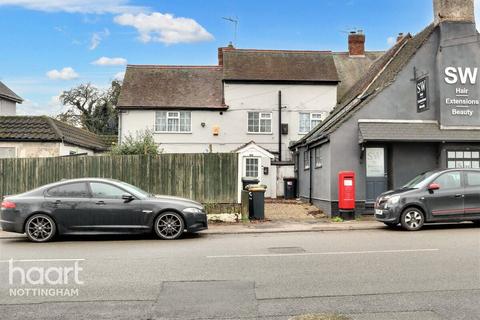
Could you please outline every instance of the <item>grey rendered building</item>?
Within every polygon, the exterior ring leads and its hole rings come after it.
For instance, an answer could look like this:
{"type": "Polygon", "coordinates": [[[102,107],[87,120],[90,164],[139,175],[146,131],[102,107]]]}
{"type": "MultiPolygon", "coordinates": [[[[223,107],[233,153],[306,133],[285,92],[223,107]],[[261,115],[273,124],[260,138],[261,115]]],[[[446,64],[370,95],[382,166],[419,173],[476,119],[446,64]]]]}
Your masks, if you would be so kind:
{"type": "Polygon", "coordinates": [[[338,215],[338,173],[342,171],[354,171],[356,175],[356,213],[371,213],[375,199],[381,193],[389,189],[399,188],[419,173],[436,168],[480,168],[480,86],[479,77],[480,55],[480,38],[475,26],[474,11],[474,0],[434,0],[435,21],[415,36],[405,35],[393,47],[374,63],[370,69],[343,97],[337,106],[326,119],[302,139],[291,145],[291,150],[296,152],[296,170],[299,183],[298,193],[300,197],[313,203],[330,215],[338,215]]]}

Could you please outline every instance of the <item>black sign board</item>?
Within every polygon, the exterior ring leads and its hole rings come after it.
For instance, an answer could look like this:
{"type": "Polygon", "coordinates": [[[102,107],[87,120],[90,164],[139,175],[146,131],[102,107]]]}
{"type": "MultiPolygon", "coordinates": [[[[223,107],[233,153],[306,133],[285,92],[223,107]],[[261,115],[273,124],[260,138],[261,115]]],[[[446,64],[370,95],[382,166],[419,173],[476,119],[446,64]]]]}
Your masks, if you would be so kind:
{"type": "Polygon", "coordinates": [[[428,92],[428,77],[426,76],[416,80],[416,94],[417,108],[417,112],[421,112],[425,111],[429,109],[428,92]]]}

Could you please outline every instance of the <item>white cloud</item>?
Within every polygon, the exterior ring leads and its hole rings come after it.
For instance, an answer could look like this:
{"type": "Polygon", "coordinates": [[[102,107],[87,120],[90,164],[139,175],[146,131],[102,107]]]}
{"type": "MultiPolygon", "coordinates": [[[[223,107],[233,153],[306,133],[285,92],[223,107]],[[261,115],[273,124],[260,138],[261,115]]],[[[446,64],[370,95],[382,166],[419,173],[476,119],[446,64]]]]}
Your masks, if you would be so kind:
{"type": "Polygon", "coordinates": [[[115,80],[123,81],[125,75],[125,71],[121,71],[123,72],[119,72],[115,74],[114,79],[115,80]]]}
{"type": "Polygon", "coordinates": [[[388,37],[387,39],[387,43],[389,46],[393,46],[397,41],[395,37],[388,37]]]}
{"type": "Polygon", "coordinates": [[[50,79],[55,80],[70,80],[75,79],[79,77],[78,73],[76,73],[74,69],[70,67],[66,67],[60,70],[60,71],[55,69],[53,70],[48,71],[46,74],[50,79]]]}
{"type": "Polygon", "coordinates": [[[108,29],[104,29],[103,31],[93,33],[91,39],[89,49],[92,50],[96,49],[100,44],[102,40],[103,40],[109,36],[110,35],[110,31],[108,29]]]}
{"type": "Polygon", "coordinates": [[[181,17],[176,17],[171,14],[164,14],[156,12],[149,14],[142,13],[136,14],[127,13],[116,16],[113,20],[118,24],[124,26],[130,26],[136,28],[139,33],[139,40],[145,43],[153,41],[167,44],[188,43],[214,40],[214,37],[204,28],[193,19],[181,17]]]}
{"type": "Polygon", "coordinates": [[[59,99],[60,95],[56,95],[51,97],[47,102],[41,103],[27,99],[21,104],[17,105],[17,115],[45,115],[54,116],[60,113],[65,112],[68,108],[61,103],[59,99]]]}
{"type": "Polygon", "coordinates": [[[61,12],[90,14],[101,14],[110,13],[117,14],[129,12],[142,12],[146,10],[146,8],[139,6],[129,5],[130,0],[50,0],[0,0],[0,6],[14,6],[21,7],[32,10],[48,12],[61,12]]]}
{"type": "Polygon", "coordinates": [[[92,62],[92,64],[102,66],[118,66],[125,65],[127,64],[127,60],[124,58],[118,57],[112,58],[103,56],[103,57],[100,58],[92,62]]]}

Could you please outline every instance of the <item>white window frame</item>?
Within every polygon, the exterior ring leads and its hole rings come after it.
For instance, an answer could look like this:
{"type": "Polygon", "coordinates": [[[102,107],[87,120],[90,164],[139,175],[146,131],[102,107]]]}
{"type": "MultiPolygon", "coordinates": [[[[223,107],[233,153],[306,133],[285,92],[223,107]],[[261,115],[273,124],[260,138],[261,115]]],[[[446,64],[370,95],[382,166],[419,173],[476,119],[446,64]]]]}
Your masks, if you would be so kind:
{"type": "Polygon", "coordinates": [[[164,110],[166,111],[160,110],[162,111],[155,111],[154,122],[154,133],[178,134],[191,134],[192,132],[192,112],[190,111],[184,111],[178,110],[180,111],[172,110],[164,110]],[[181,125],[180,123],[181,119],[181,113],[189,114],[190,121],[189,125],[190,129],[189,131],[180,131],[181,125]],[[157,114],[159,113],[161,112],[165,113],[166,129],[165,131],[161,130],[157,130],[157,114]],[[175,131],[169,131],[168,128],[168,120],[170,119],[178,119],[178,129],[180,130],[175,131]],[[172,114],[177,114],[176,116],[174,115],[169,115],[172,114]]]}
{"type": "Polygon", "coordinates": [[[244,164],[244,175],[245,177],[254,178],[260,179],[261,163],[261,158],[259,157],[245,157],[244,164]],[[253,177],[251,177],[247,176],[247,161],[250,160],[257,160],[257,176],[253,177]]]}
{"type": "Polygon", "coordinates": [[[320,113],[316,112],[312,113],[306,112],[299,112],[299,120],[298,125],[299,123],[298,131],[299,129],[299,134],[306,134],[316,127],[312,125],[313,121],[323,121],[324,115],[324,113],[320,113]],[[309,126],[308,130],[304,132],[300,129],[302,129],[301,121],[302,123],[302,115],[306,115],[307,113],[309,116],[309,126]]]}
{"type": "Polygon", "coordinates": [[[446,167],[449,169],[480,169],[480,150],[476,149],[471,150],[465,149],[460,150],[454,149],[446,151],[446,160],[447,162],[446,167]]]}
{"type": "Polygon", "coordinates": [[[247,133],[250,134],[260,134],[258,135],[264,134],[268,135],[273,133],[273,117],[272,112],[251,111],[247,111],[247,133]],[[249,120],[250,114],[254,114],[252,113],[258,113],[258,125],[259,131],[250,131],[249,120]],[[262,132],[261,129],[261,121],[264,120],[270,120],[270,131],[268,132],[262,132]]]}

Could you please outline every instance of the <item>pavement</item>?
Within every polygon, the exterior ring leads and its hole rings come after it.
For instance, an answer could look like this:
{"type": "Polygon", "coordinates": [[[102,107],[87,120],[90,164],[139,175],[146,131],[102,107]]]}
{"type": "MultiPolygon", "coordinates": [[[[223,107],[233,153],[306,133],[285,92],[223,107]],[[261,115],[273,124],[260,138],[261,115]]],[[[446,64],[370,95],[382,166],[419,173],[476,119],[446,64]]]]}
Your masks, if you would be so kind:
{"type": "MultiPolygon", "coordinates": [[[[277,233],[300,232],[334,231],[368,230],[381,229],[385,228],[385,224],[374,221],[356,221],[334,222],[323,222],[312,221],[304,222],[292,221],[294,222],[286,221],[249,222],[247,223],[209,223],[209,229],[201,232],[203,234],[217,235],[220,234],[241,234],[264,233],[277,233]]],[[[24,237],[26,235],[7,232],[0,230],[0,238],[13,238],[24,237]]]]}
{"type": "Polygon", "coordinates": [[[209,224],[209,229],[202,233],[211,234],[237,234],[260,233],[308,232],[323,231],[337,231],[360,230],[369,230],[385,228],[385,225],[376,221],[357,221],[335,222],[317,222],[313,221],[309,222],[281,221],[273,221],[271,222],[258,222],[227,224],[209,224]]]}
{"type": "Polygon", "coordinates": [[[23,238],[0,238],[0,319],[263,319],[275,319],[286,320],[302,314],[343,314],[354,320],[414,319],[419,320],[480,320],[480,232],[472,224],[428,225],[421,232],[406,232],[399,229],[390,229],[335,231],[189,235],[177,241],[162,241],[145,236],[65,237],[55,242],[40,244],[31,243],[23,238]],[[70,268],[78,262],[80,283],[70,282],[50,286],[35,282],[22,285],[22,272],[70,268]],[[77,295],[70,295],[26,294],[17,289],[44,289],[52,286],[57,289],[77,289],[77,295]]]}

